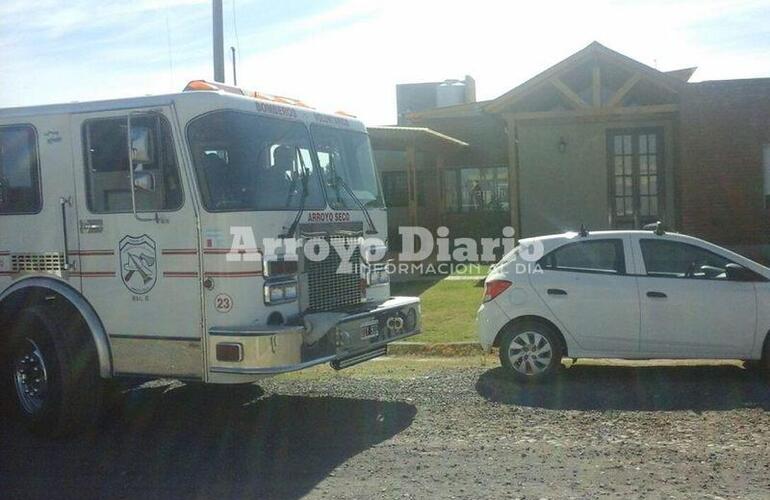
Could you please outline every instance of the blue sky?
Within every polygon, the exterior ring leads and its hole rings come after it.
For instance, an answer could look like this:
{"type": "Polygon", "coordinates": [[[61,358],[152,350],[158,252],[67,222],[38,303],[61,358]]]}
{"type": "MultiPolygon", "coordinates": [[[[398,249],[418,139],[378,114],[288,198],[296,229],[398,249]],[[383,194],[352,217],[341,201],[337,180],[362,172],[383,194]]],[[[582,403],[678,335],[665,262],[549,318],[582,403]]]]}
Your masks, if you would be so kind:
{"type": "MultiPolygon", "coordinates": [[[[395,119],[395,83],[475,76],[480,99],[493,98],[596,40],[639,61],[665,70],[698,65],[694,80],[770,77],[770,4],[767,0],[646,2],[600,0],[556,3],[552,2],[401,0],[377,1],[339,0],[292,1],[224,0],[225,46],[239,46],[239,84],[249,88],[300,98],[323,110],[344,110],[361,116],[368,124],[392,123],[395,119]]],[[[190,79],[211,78],[211,0],[43,1],[0,0],[0,107],[161,93],[179,91],[190,79]]],[[[228,52],[227,79],[231,78],[228,52]]]]}

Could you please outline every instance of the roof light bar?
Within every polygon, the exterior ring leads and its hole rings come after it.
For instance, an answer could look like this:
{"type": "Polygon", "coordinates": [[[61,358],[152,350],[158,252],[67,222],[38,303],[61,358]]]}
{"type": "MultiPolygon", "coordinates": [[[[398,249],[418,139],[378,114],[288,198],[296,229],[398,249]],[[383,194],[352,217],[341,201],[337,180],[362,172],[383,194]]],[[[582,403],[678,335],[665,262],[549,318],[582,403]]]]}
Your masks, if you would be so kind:
{"type": "Polygon", "coordinates": [[[255,91],[248,90],[216,82],[210,82],[203,80],[193,80],[185,86],[184,91],[218,91],[220,90],[225,92],[273,102],[311,109],[315,109],[298,99],[282,96],[273,95],[255,91]]]}

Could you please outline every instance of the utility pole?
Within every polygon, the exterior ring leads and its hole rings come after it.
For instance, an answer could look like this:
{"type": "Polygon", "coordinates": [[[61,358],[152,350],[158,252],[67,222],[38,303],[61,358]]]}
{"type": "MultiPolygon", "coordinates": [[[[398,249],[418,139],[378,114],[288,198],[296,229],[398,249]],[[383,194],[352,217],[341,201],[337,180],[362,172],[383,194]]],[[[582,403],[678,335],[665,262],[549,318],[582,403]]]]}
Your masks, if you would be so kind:
{"type": "Polygon", "coordinates": [[[222,0],[213,0],[213,51],[214,73],[214,82],[225,83],[224,55],[223,40],[223,11],[222,0]]]}
{"type": "Polygon", "coordinates": [[[232,59],[233,81],[233,85],[237,87],[237,82],[236,61],[236,50],[234,46],[231,46],[230,49],[231,49],[232,59]]]}

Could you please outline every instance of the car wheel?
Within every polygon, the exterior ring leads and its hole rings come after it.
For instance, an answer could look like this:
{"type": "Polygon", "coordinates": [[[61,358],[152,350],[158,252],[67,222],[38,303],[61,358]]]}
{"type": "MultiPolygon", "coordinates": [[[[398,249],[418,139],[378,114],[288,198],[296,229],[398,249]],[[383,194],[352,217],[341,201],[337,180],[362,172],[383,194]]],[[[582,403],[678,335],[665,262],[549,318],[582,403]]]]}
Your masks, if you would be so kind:
{"type": "Polygon", "coordinates": [[[100,415],[103,385],[98,372],[98,358],[89,332],[78,318],[68,318],[69,314],[62,312],[51,306],[33,306],[22,310],[11,329],[6,358],[5,376],[9,378],[17,415],[33,433],[50,436],[59,436],[72,434],[96,423],[100,415]]]}
{"type": "Polygon", "coordinates": [[[757,371],[766,377],[770,378],[770,339],[766,338],[763,348],[762,358],[759,360],[747,362],[745,364],[746,368],[753,369],[757,371]]]}
{"type": "Polygon", "coordinates": [[[562,344],[557,334],[547,325],[537,322],[527,322],[512,327],[504,333],[501,339],[499,352],[501,364],[507,371],[517,379],[523,381],[540,381],[553,375],[561,365],[562,351],[562,344]]]}

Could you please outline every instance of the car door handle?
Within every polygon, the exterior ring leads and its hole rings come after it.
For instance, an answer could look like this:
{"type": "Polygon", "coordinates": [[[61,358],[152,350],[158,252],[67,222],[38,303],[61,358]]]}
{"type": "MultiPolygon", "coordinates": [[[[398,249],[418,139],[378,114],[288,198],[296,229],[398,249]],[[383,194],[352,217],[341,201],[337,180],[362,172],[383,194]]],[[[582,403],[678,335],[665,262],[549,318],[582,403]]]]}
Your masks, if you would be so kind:
{"type": "Polygon", "coordinates": [[[667,298],[667,296],[665,293],[657,291],[647,291],[646,295],[651,298],[667,298]]]}
{"type": "Polygon", "coordinates": [[[552,288],[547,290],[548,295],[555,295],[566,296],[567,292],[562,289],[558,289],[552,288]]]}

